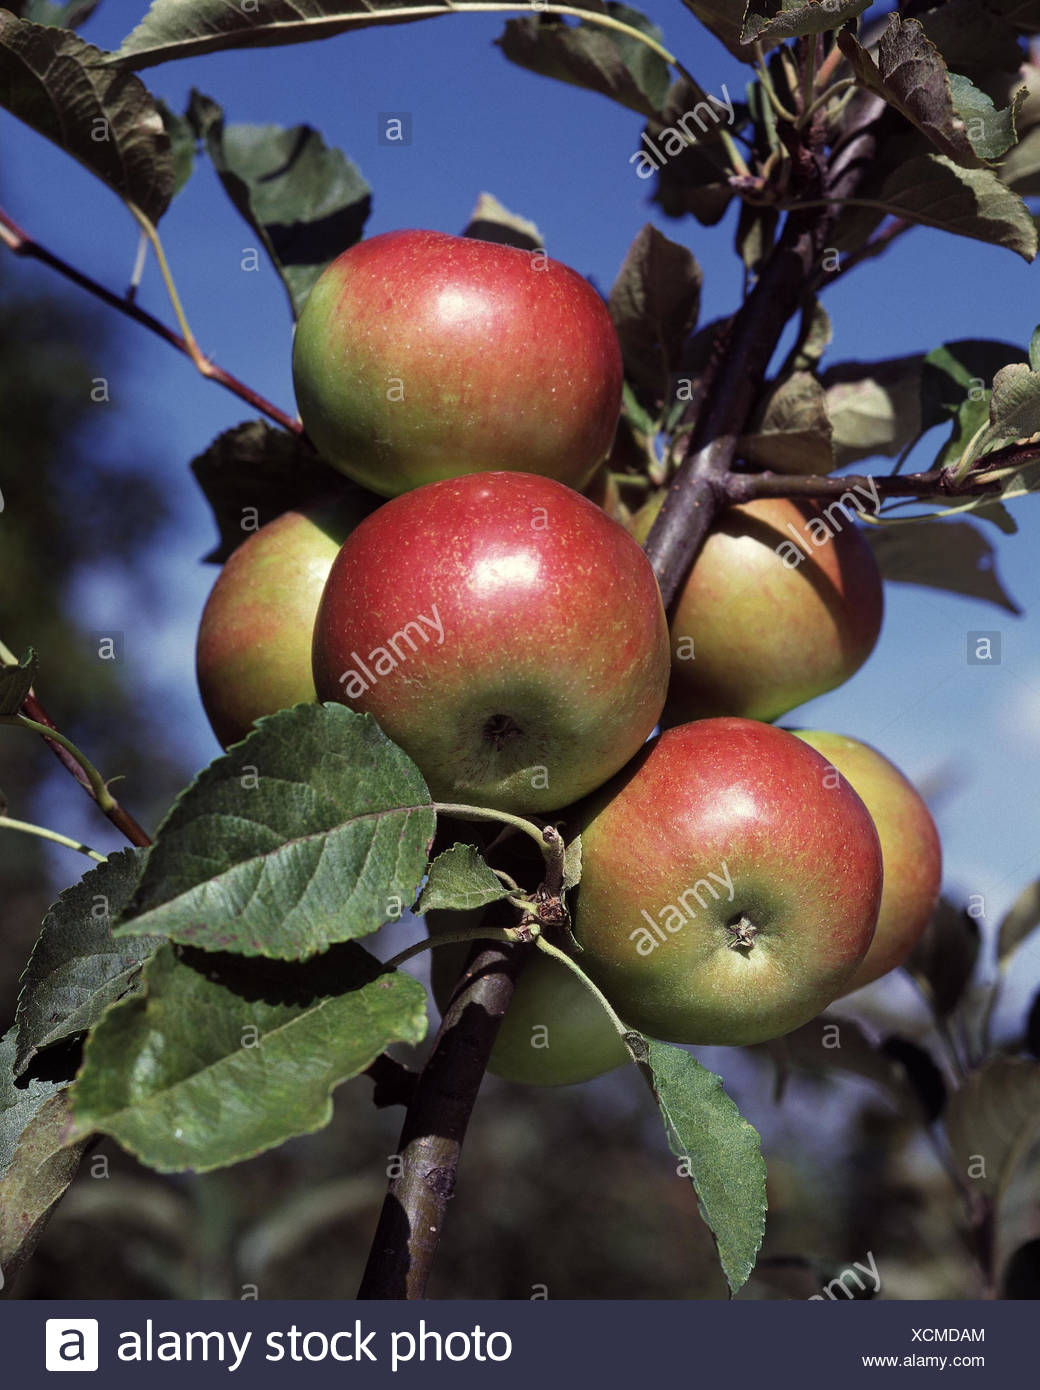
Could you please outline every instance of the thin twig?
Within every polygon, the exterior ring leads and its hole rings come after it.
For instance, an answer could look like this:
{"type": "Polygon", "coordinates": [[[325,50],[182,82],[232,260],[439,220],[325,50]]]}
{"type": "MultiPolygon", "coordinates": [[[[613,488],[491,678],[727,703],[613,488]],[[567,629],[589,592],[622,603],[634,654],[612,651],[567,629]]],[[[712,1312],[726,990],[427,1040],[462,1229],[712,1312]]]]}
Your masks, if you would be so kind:
{"type": "MultiPolygon", "coordinates": [[[[107,796],[110,804],[102,807],[87,771],[78,756],[52,738],[44,735],[44,741],[75,779],[99,806],[108,819],[125,837],[133,846],[146,847],[152,843],[150,837],[134,818],[108,790],[107,796]]],[[[31,691],[22,704],[22,712],[31,720],[57,733],[61,733],[35,695],[31,691]]]]}
{"type": "MultiPolygon", "coordinates": [[[[1003,484],[989,475],[989,460],[995,455],[985,455],[986,470],[968,474],[960,483],[945,469],[939,468],[917,474],[895,475],[792,475],[771,473],[728,473],[719,485],[727,502],[735,506],[761,498],[836,498],[856,491],[881,497],[902,497],[926,499],[968,498],[989,493],[999,494],[1003,484]]],[[[1032,459],[1040,458],[1040,447],[1033,446],[1032,459]]]]}
{"type": "MultiPolygon", "coordinates": [[[[140,307],[131,299],[115,293],[72,266],[31,237],[0,208],[0,238],[14,254],[38,260],[105,303],[148,329],[195,362],[194,356],[187,340],[140,307]]],[[[208,363],[205,375],[218,383],[289,432],[298,435],[303,435],[303,425],[212,361],[208,363]]]]}
{"type": "Polygon", "coordinates": [[[906,219],[894,218],[861,246],[849,254],[835,271],[822,273],[820,279],[821,288],[828,288],[849,271],[862,263],[879,255],[895,240],[916,225],[906,219]]]}
{"type": "Polygon", "coordinates": [[[32,823],[19,820],[0,814],[0,829],[10,829],[48,840],[78,852],[92,859],[99,864],[107,862],[106,857],[83,843],[49,828],[32,823]]]}

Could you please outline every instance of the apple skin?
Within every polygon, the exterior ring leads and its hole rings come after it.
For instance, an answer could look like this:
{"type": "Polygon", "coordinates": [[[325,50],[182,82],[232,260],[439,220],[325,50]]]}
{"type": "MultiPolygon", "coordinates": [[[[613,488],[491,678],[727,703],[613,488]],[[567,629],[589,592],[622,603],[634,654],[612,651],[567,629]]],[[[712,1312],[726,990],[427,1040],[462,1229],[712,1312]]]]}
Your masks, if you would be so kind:
{"type": "Polygon", "coordinates": [[[394,496],[431,481],[487,470],[516,470],[548,476],[581,490],[610,449],[619,415],[623,373],[619,343],[606,307],[596,291],[577,272],[541,253],[427,230],[403,230],[381,234],[351,247],[326,268],[310,293],[297,324],[293,354],[294,381],[300,417],[314,445],[330,464],[379,494],[394,496]]]}
{"type": "MultiPolygon", "coordinates": [[[[489,1059],[488,1070],[502,1079],[527,1085],[546,1086],[580,1084],[630,1062],[630,1055],[603,1010],[589,992],[565,966],[534,951],[523,965],[489,1059]]],[[[448,1005],[455,984],[465,964],[470,947],[462,944],[437,947],[432,952],[431,979],[435,999],[442,1013],[448,1005]]],[[[429,934],[476,928],[483,914],[479,911],[463,913],[434,910],[425,915],[429,934]]]]}
{"type": "Polygon", "coordinates": [[[385,733],[415,760],[437,800],[532,813],[558,809],[602,784],[636,753],[657,722],[666,694],[669,664],[667,626],[657,581],[643,552],[626,530],[577,493],[555,481],[519,473],[491,473],[435,482],[384,504],[352,532],[332,566],[314,626],[313,673],[319,699],[340,701],[374,716],[385,733]]]}
{"type": "Polygon", "coordinates": [[[376,503],[359,497],[323,500],[300,510],[290,510],[250,535],[228,558],[214,584],[201,618],[196,651],[196,672],[203,705],[218,741],[226,748],[248,735],[256,718],[300,702],[317,700],[311,670],[311,637],[315,616],[327,576],[342,542],[376,503]]]}
{"type": "Polygon", "coordinates": [[[584,950],[580,963],[611,1001],[625,1023],[666,1041],[697,1044],[751,1044],[781,1036],[813,1018],[846,987],[872,940],[882,892],[882,857],[877,831],[863,802],[822,756],[785,730],[740,718],[714,718],[681,726],[662,733],[622,774],[595,796],[580,817],[583,868],[574,911],[574,933],[584,950]],[[749,946],[733,949],[731,926],[744,918],[758,931],[749,946]]]}
{"type": "Polygon", "coordinates": [[[358,527],[341,549],[330,572],[314,627],[313,670],[317,695],[374,715],[386,734],[415,759],[436,798],[522,812],[554,811],[599,786],[636,753],[657,722],[665,697],[669,663],[667,628],[657,582],[643,552],[623,528],[580,495],[555,481],[519,473],[491,473],[435,482],[385,504],[358,527]]]}
{"type": "Polygon", "coordinates": [[[795,730],[797,736],[824,756],[858,793],[873,818],[879,834],[884,866],[884,884],[877,927],[869,951],[842,992],[846,994],[871,982],[905,962],[931,918],[939,898],[942,873],[942,851],[938,833],[928,807],[916,789],[895,765],[870,745],[833,732],[795,730]]]}
{"type": "MultiPolygon", "coordinates": [[[[717,715],[733,715],[769,721],[845,682],[869,657],[879,636],[883,614],[883,585],[874,555],[855,525],[847,519],[831,538],[816,546],[808,527],[812,517],[827,523],[817,503],[782,499],[760,499],[722,513],[695,562],[671,612],[672,678],[664,724],[674,724],[717,715]],[[799,552],[788,526],[793,526],[808,554],[796,567],[783,564],[799,552]]],[[[655,498],[640,511],[633,524],[633,534],[643,544],[663,499],[655,498]]]]}

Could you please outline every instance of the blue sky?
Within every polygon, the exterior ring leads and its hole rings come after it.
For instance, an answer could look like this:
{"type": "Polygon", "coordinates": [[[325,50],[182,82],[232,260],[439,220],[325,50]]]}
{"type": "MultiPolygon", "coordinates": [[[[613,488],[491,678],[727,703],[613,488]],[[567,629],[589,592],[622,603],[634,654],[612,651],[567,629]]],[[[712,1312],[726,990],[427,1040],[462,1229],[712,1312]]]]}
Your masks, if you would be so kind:
{"type": "MultiPolygon", "coordinates": [[[[656,217],[629,162],[642,130],[641,119],[605,99],[515,69],[493,45],[502,16],[451,16],[427,23],[367,30],[318,43],[214,55],[165,65],[142,74],[149,88],[180,111],[194,85],[224,106],[228,121],[312,124],[359,165],[375,194],[369,234],[406,225],[460,232],[482,190],[539,224],[549,252],[609,288],[630,241],[647,219],[693,250],[705,271],[703,318],[729,312],[738,304],[742,270],[732,250],[733,214],[714,230],[656,217]],[[403,149],[377,143],[381,112],[410,112],[413,144],[403,149]]],[[[1034,808],[1040,757],[1040,595],[1036,498],[1011,504],[1021,530],[1010,539],[987,527],[1004,580],[1027,614],[1017,619],[991,606],[910,586],[889,585],[886,626],[874,657],[848,685],[794,713],[787,722],[832,728],[875,743],[916,780],[945,788],[933,804],[945,846],[949,889],[983,895],[991,924],[1040,867],[1034,808]],[[1004,655],[1000,667],[969,666],[966,657],[968,632],[1000,631],[1004,655]]],[[[99,368],[110,380],[111,403],[98,406],[97,447],[142,456],[168,484],[177,518],[152,562],[165,599],[161,611],[145,612],[103,566],[84,578],[77,597],[86,625],[121,629],[127,636],[127,677],[163,709],[199,767],[218,752],[194,691],[193,633],[215,571],[199,561],[214,540],[213,522],[186,466],[219,432],[250,416],[244,404],[198,376],[186,360],[134,324],[120,322],[112,360],[99,368]]],[[[836,335],[826,361],[894,356],[962,337],[996,337],[1026,344],[1040,317],[1040,271],[1009,252],[919,228],[826,293],[836,335]]],[[[205,352],[282,407],[294,410],[290,370],[291,324],[284,292],[272,271],[240,268],[253,237],[204,161],[161,225],[164,242],[192,327],[205,352]]],[[[60,152],[3,114],[2,206],[33,236],[107,285],[123,289],[138,246],[135,226],[118,200],[60,152]]],[[[653,0],[644,7],[707,91],[740,96],[745,73],[679,4],[653,0]]],[[[102,47],[115,48],[146,10],[143,0],[104,0],[82,35],[102,47]]],[[[115,845],[75,795],[55,800],[50,821],[104,848],[115,845]]],[[[139,302],[169,322],[173,319],[154,265],[148,264],[139,302]]],[[[62,283],[47,270],[19,262],[16,277],[58,292],[62,283]]],[[[1012,1003],[1019,1010],[1040,975],[1040,949],[1012,1003]]],[[[926,467],[937,444],[933,435],[913,463],[926,467]]],[[[896,1011],[914,1002],[896,986],[889,992],[896,1011]]],[[[81,866],[62,860],[57,871],[68,880],[81,866]]],[[[127,497],[127,527],[133,526],[133,498],[127,497]]]]}

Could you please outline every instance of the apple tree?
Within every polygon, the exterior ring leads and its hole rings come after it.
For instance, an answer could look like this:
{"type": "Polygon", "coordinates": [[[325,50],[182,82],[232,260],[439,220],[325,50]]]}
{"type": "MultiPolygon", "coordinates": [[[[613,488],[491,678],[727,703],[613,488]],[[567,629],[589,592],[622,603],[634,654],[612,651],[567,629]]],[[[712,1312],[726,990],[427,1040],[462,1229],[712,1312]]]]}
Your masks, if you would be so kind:
{"type": "MultiPolygon", "coordinates": [[[[430,8],[391,0],[227,6],[219,0],[156,0],[116,52],[99,51],[75,32],[95,6],[23,0],[0,8],[0,105],[86,167],[121,198],[164,279],[176,328],[98,283],[0,209],[0,239],[159,336],[251,411],[190,463],[220,532],[208,562],[221,566],[197,636],[200,696],[222,748],[150,830],[46,707],[49,651],[0,649],[0,723],[43,740],[130,846],[106,857],[55,830],[2,815],[4,830],[48,837],[97,861],[47,912],[0,1055],[0,1268],[8,1288],[99,1135],[161,1173],[224,1169],[329,1123],[336,1087],[370,1077],[376,1105],[404,1108],[398,1156],[360,1291],[367,1298],[423,1296],[484,1070],[533,1085],[582,1082],[621,1065],[639,1070],[734,1295],[752,1275],[766,1226],[766,1166],[758,1133],[689,1045],[763,1048],[778,1072],[834,1066],[818,1037],[838,1019],[857,1041],[842,1062],[897,1088],[941,1153],[982,1291],[1015,1293],[1035,1278],[1036,1246],[1016,1249],[1002,1222],[1007,1188],[1035,1138],[1040,1104],[1040,1015],[1035,1007],[1013,1044],[993,1040],[992,1009],[1018,949],[1040,922],[1036,885],[1027,886],[1000,928],[988,979],[974,919],[940,892],[941,848],[924,799],[881,751],[831,731],[790,732],[773,721],[851,678],[883,638],[883,586],[894,578],[1001,602],[981,521],[1013,530],[1010,507],[1040,479],[1040,332],[1021,346],[966,336],[910,358],[828,365],[827,288],[923,225],[1033,260],[1040,81],[1025,49],[1040,12],[1009,0],[908,2],[880,16],[867,0],[685,0],[687,11],[747,69],[744,98],[722,102],[647,17],[620,2],[517,5],[498,43],[508,61],[636,111],[647,123],[637,158],[664,215],[714,227],[733,205],[745,293],[727,316],[701,322],[702,272],[692,252],[649,223],[626,249],[608,299],[546,252],[535,224],[484,198],[460,236],[414,228],[367,237],[370,194],[354,165],[310,128],[229,127],[217,102],[198,93],[177,113],[152,88],[162,63],[222,50],[313,43],[366,26],[429,18],[430,8]],[[200,350],[158,227],[202,157],[272,259],[299,325],[292,351],[299,418],[280,409],[200,350]],[[929,1044],[871,1037],[841,1015],[843,996],[897,968],[911,971],[935,1013],[929,1044]],[[416,1070],[388,1051],[424,1043],[430,1000],[405,962],[428,949],[441,1021],[416,1070]],[[377,934],[413,911],[416,941],[387,960],[377,934]],[[932,466],[906,472],[909,453],[936,430],[932,466]]],[[[444,5],[457,25],[482,5],[444,5]]]]}

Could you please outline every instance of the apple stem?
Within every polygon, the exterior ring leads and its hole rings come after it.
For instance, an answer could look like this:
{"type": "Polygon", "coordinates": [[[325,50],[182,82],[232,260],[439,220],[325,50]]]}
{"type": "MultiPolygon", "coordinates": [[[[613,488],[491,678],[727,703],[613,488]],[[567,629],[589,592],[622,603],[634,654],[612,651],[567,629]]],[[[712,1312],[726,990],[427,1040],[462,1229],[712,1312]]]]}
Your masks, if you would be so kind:
{"type": "Polygon", "coordinates": [[[635,1040],[641,1037],[623,1022],[603,993],[572,957],[546,940],[544,936],[539,936],[534,943],[537,949],[569,969],[597,1001],[605,1012],[636,1064],[645,1061],[645,1054],[639,1047],[635,1040]]]}
{"type": "MultiPolygon", "coordinates": [[[[481,821],[495,821],[523,832],[537,843],[547,863],[546,875],[552,874],[557,850],[549,835],[554,835],[559,839],[558,833],[550,827],[541,830],[531,821],[511,813],[490,808],[459,804],[435,802],[432,807],[438,815],[443,814],[466,820],[481,821]]],[[[560,881],[562,884],[562,847],[559,852],[560,860],[560,881]]]]}
{"type": "MultiPolygon", "coordinates": [[[[531,940],[536,928],[524,926],[517,928],[473,928],[456,932],[442,933],[424,938],[385,961],[384,968],[387,972],[395,969],[409,959],[428,950],[443,945],[474,942],[480,940],[501,941],[510,944],[531,940]]],[[[524,905],[513,903],[522,911],[524,905]]]]}

